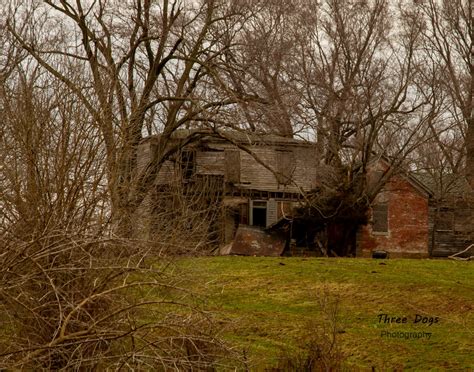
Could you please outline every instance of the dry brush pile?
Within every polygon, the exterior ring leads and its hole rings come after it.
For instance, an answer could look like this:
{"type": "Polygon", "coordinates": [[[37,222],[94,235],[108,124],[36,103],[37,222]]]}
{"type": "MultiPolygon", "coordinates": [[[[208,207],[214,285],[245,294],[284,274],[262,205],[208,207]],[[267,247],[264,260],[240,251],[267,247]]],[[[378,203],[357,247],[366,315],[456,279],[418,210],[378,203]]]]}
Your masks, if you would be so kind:
{"type": "Polygon", "coordinates": [[[160,264],[147,258],[145,245],[137,242],[92,237],[58,231],[49,233],[26,242],[12,240],[3,242],[0,257],[0,367],[10,369],[74,369],[91,368],[134,369],[138,368],[170,370],[197,369],[208,369],[216,365],[226,348],[215,336],[217,331],[210,315],[202,309],[176,276],[171,274],[165,263],[160,264]]]}
{"type": "Polygon", "coordinates": [[[57,82],[48,78],[31,60],[25,59],[10,70],[0,70],[0,80],[6,82],[0,86],[0,135],[0,369],[55,369],[148,369],[157,370],[210,369],[218,364],[227,347],[215,336],[218,330],[210,314],[204,311],[199,300],[186,290],[186,285],[182,278],[171,270],[170,261],[160,254],[172,245],[168,235],[180,236],[180,220],[169,221],[170,229],[153,243],[142,239],[118,238],[113,232],[104,146],[94,122],[72,95],[57,82]]]}

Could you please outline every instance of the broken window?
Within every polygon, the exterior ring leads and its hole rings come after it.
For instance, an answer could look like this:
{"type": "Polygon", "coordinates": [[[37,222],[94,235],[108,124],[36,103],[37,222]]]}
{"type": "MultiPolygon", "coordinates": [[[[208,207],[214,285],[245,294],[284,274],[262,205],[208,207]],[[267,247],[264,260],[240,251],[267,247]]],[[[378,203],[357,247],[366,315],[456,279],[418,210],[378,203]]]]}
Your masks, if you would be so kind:
{"type": "Polygon", "coordinates": [[[279,184],[283,185],[287,185],[291,183],[293,179],[293,174],[296,168],[296,164],[295,157],[293,151],[285,150],[277,150],[276,154],[277,168],[276,166],[277,174],[277,180],[279,184]]]}
{"type": "Polygon", "coordinates": [[[232,149],[227,149],[224,151],[225,161],[225,178],[226,182],[236,184],[240,183],[240,151],[232,149]]]}
{"type": "Polygon", "coordinates": [[[193,150],[184,149],[181,153],[180,164],[181,168],[181,172],[183,180],[190,180],[195,173],[195,167],[196,169],[195,160],[196,156],[195,155],[195,151],[193,150]]]}
{"type": "Polygon", "coordinates": [[[372,231],[375,232],[379,232],[384,233],[388,232],[388,205],[385,203],[381,204],[376,204],[372,206],[372,231]]]}

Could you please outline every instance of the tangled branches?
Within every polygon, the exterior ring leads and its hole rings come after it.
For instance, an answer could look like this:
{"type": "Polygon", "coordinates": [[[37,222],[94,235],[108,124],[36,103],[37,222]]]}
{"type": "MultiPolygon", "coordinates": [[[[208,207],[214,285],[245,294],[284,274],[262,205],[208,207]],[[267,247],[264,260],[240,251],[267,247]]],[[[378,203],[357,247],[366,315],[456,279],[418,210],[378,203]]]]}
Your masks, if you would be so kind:
{"type": "Polygon", "coordinates": [[[5,242],[0,253],[0,368],[27,369],[131,368],[174,369],[208,369],[217,363],[218,356],[226,347],[216,339],[211,317],[199,308],[190,293],[182,288],[183,282],[169,270],[169,264],[148,263],[145,243],[72,235],[58,232],[42,236],[28,242],[11,241],[5,242]]]}

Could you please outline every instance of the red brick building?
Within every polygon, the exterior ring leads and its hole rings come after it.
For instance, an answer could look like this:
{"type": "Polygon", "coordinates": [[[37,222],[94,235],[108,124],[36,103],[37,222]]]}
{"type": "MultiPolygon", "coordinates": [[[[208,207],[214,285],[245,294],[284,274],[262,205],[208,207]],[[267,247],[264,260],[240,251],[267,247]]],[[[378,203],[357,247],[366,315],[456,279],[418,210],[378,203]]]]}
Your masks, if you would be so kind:
{"type": "Polygon", "coordinates": [[[390,257],[406,257],[421,258],[430,256],[430,249],[429,202],[431,195],[431,191],[410,175],[395,175],[389,180],[375,199],[369,212],[369,223],[359,227],[356,238],[356,257],[371,257],[375,251],[387,251],[390,257]]]}

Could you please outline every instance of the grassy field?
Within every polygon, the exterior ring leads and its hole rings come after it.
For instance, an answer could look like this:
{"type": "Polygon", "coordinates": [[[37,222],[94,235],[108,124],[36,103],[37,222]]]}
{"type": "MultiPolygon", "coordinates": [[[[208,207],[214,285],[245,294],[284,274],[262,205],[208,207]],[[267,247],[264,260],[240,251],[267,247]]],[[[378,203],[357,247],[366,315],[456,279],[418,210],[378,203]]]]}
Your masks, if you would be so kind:
{"type": "Polygon", "coordinates": [[[449,260],[399,260],[286,258],[227,257],[181,259],[176,266],[190,280],[188,286],[201,296],[207,309],[212,310],[225,326],[224,337],[246,353],[254,369],[260,370],[277,365],[277,361],[283,354],[305,352],[304,343],[332,324],[320,302],[338,303],[336,328],[337,342],[341,347],[346,365],[350,369],[369,369],[374,367],[378,370],[392,369],[439,370],[472,370],[474,366],[474,264],[470,262],[457,262],[449,260]],[[400,323],[379,321],[380,314],[401,318],[400,323]],[[404,339],[414,332],[418,338],[404,339]],[[415,324],[416,317],[424,319],[415,324]]]}

